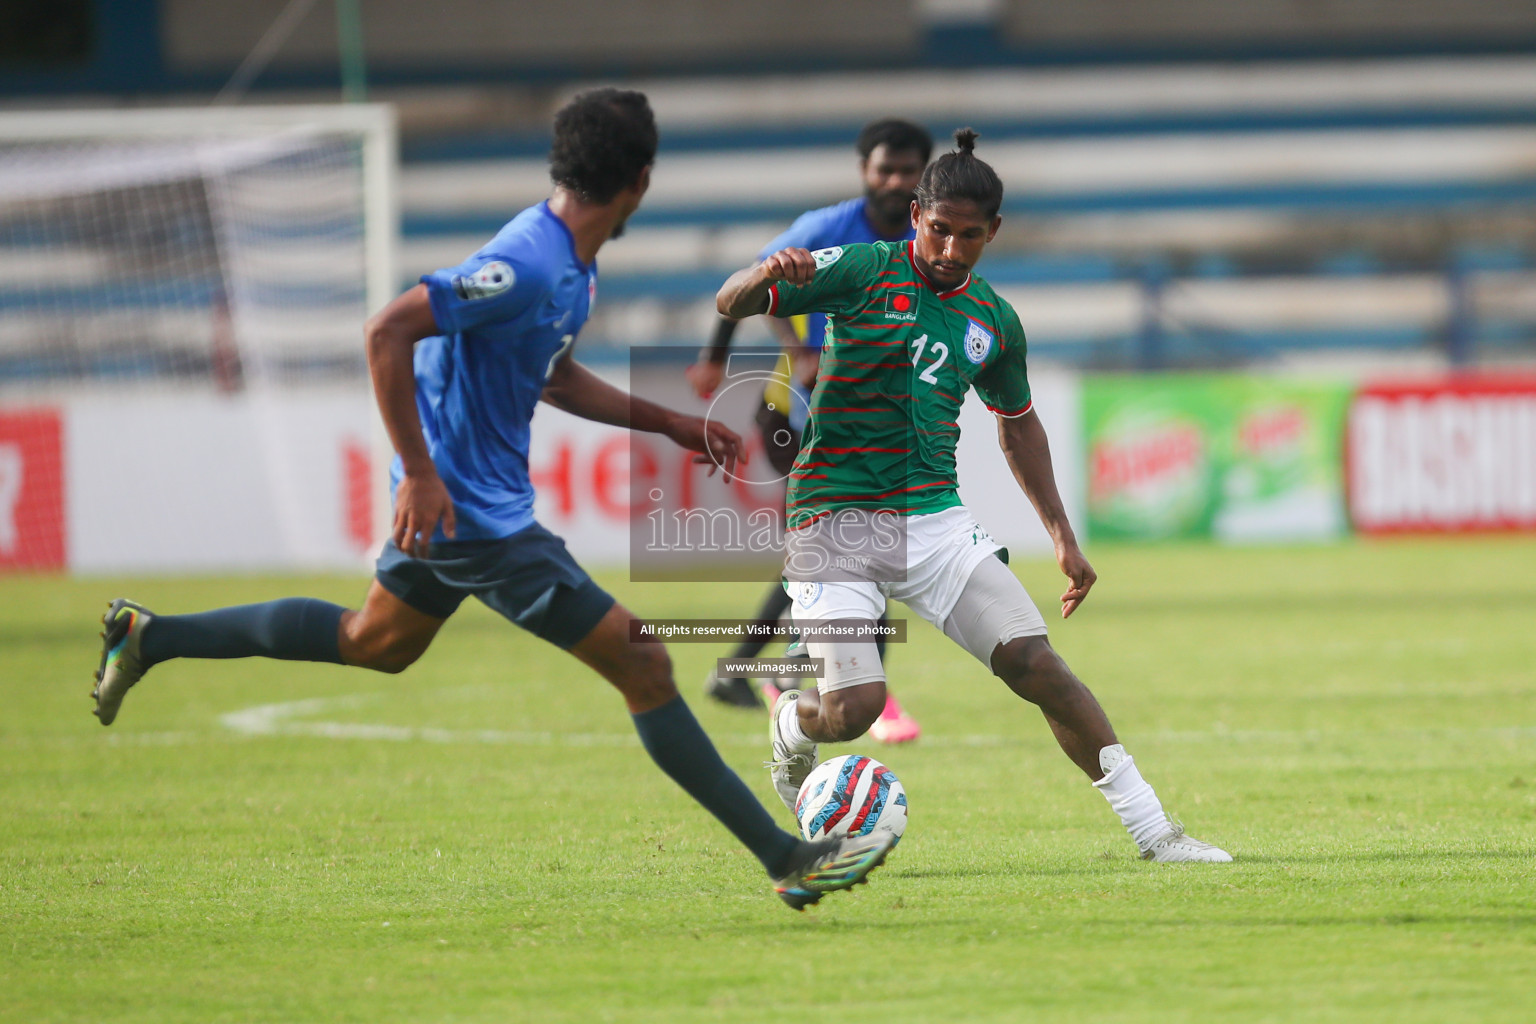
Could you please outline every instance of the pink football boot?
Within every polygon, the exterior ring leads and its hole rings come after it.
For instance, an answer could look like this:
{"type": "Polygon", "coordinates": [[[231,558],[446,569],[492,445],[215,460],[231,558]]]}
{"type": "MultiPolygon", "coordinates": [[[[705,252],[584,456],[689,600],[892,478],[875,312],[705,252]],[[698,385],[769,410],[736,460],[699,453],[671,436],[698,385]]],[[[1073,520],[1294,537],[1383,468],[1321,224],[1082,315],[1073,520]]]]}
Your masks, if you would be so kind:
{"type": "Polygon", "coordinates": [[[876,741],[887,744],[896,744],[914,741],[921,735],[921,728],[914,718],[905,712],[893,694],[888,694],[886,704],[879,717],[870,727],[868,733],[876,741]]]}

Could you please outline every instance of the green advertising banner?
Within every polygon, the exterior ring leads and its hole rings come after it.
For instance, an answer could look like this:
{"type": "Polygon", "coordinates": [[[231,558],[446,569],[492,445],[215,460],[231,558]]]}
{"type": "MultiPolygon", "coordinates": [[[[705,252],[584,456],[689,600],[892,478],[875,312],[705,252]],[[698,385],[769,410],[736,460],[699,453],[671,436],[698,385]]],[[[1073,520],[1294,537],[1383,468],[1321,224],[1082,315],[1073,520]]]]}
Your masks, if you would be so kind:
{"type": "Polygon", "coordinates": [[[1343,493],[1342,432],[1353,384],[1345,382],[1294,380],[1246,375],[1088,377],[1082,382],[1089,536],[1094,539],[1214,538],[1231,542],[1329,539],[1347,530],[1343,493]]]}

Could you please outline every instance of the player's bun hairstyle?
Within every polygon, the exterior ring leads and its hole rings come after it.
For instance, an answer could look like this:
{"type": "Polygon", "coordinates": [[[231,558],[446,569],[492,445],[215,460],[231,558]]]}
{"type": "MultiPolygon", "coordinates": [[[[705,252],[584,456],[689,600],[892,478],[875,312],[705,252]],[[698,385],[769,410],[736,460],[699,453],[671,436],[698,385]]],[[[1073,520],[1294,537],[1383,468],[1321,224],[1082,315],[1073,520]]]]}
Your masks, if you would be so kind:
{"type": "Polygon", "coordinates": [[[933,145],[932,137],[922,126],[902,119],[888,118],[871,122],[862,129],[856,143],[856,148],[862,158],[867,159],[876,147],[884,144],[890,152],[918,152],[926,165],[931,156],[933,145]]]}
{"type": "Polygon", "coordinates": [[[644,93],[610,88],[595,89],[577,95],[556,114],[550,158],[550,175],[555,184],[572,190],[589,202],[601,205],[610,201],[622,190],[634,184],[644,169],[654,163],[659,138],[654,117],[644,93]]]}
{"type": "Polygon", "coordinates": [[[955,131],[957,150],[943,155],[927,166],[915,194],[922,208],[931,209],[942,201],[969,200],[977,205],[988,220],[997,215],[1003,196],[1003,185],[991,166],[975,156],[974,150],[979,134],[968,127],[955,131]]]}

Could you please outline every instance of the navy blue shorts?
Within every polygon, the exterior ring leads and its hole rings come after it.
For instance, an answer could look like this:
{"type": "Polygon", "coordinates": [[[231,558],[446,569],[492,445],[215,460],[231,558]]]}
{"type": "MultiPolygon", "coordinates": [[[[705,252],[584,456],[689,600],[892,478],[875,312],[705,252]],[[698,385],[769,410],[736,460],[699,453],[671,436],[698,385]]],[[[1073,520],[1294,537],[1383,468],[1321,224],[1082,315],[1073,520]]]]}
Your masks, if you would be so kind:
{"type": "Polygon", "coordinates": [[[386,590],[413,608],[431,617],[447,619],[470,594],[520,627],[564,649],[570,649],[589,633],[616,602],[572,559],[562,539],[536,523],[508,537],[484,541],[453,541],[432,544],[426,559],[408,557],[390,540],[376,562],[376,578],[386,590]]]}

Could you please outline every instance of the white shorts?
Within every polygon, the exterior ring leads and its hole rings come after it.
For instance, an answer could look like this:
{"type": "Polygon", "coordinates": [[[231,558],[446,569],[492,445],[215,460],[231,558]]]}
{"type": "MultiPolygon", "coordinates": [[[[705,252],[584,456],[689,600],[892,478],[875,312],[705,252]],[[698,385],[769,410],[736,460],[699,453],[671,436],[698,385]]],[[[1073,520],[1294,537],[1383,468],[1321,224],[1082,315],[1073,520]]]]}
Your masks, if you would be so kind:
{"type": "MultiPolygon", "coordinates": [[[[937,627],[991,670],[991,656],[998,645],[1020,637],[1046,634],[1046,623],[1021,583],[996,555],[1001,548],[963,505],[932,514],[907,517],[907,580],[893,583],[854,582],[838,583],[791,582],[784,584],[792,599],[791,614],[795,624],[844,619],[875,621],[882,616],[890,597],[904,602],[921,617],[937,627]]],[[[810,657],[826,659],[825,672],[817,687],[822,693],[886,678],[874,642],[809,642],[805,646],[810,657]]]]}

